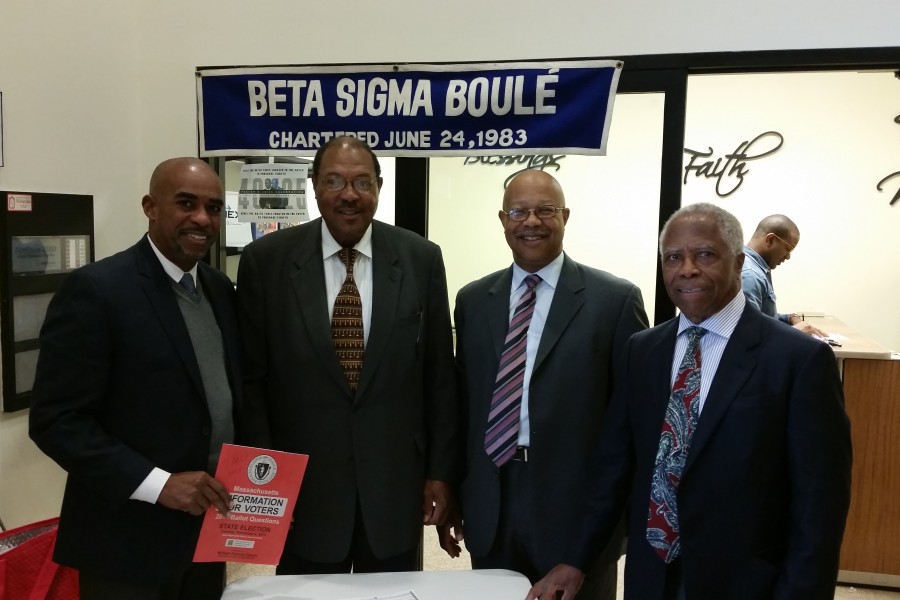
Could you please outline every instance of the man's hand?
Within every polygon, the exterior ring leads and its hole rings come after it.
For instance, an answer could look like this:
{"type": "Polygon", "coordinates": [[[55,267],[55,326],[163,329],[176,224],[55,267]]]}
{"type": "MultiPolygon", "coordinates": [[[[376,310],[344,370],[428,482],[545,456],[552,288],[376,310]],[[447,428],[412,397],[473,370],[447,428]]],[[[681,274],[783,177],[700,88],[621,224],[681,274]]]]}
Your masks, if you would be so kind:
{"type": "Polygon", "coordinates": [[[197,516],[202,515],[211,504],[223,515],[228,516],[231,506],[231,499],[224,485],[204,471],[192,472],[174,473],[170,475],[159,496],[157,502],[170,509],[185,512],[197,516]]]}
{"type": "Polygon", "coordinates": [[[464,538],[464,530],[461,517],[456,509],[448,519],[446,525],[435,526],[441,548],[452,558],[460,557],[461,551],[460,543],[464,538]]]}
{"type": "Polygon", "coordinates": [[[801,321],[791,325],[796,329],[804,333],[821,338],[825,338],[829,337],[827,333],[815,327],[808,322],[804,321],[801,321]]]}
{"type": "Polygon", "coordinates": [[[581,587],[585,577],[583,572],[575,567],[563,564],[559,564],[555,567],[543,578],[533,586],[526,597],[526,600],[556,600],[558,590],[563,592],[561,600],[573,600],[581,587]]]}
{"type": "Polygon", "coordinates": [[[423,523],[426,525],[445,525],[450,515],[450,511],[455,510],[455,502],[451,487],[446,482],[435,480],[425,480],[423,503],[423,523]]]}

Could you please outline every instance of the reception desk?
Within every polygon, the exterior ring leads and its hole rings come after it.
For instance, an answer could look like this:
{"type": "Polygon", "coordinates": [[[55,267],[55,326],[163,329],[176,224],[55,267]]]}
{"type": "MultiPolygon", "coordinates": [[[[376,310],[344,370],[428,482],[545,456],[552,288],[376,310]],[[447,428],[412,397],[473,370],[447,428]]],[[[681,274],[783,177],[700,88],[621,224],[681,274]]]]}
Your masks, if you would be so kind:
{"type": "Polygon", "coordinates": [[[222,600],[287,600],[291,599],[340,600],[367,600],[377,598],[381,600],[453,600],[459,598],[470,600],[523,600],[531,587],[529,580],[519,573],[505,570],[462,570],[391,573],[317,575],[256,576],[233,582],[226,587],[222,600]]]}
{"type": "Polygon", "coordinates": [[[900,360],[893,359],[890,351],[831,317],[806,317],[807,321],[826,332],[842,346],[833,348],[841,366],[846,408],[851,424],[853,448],[852,495],[846,531],[842,546],[839,578],[840,582],[896,587],[900,587],[900,360]]]}

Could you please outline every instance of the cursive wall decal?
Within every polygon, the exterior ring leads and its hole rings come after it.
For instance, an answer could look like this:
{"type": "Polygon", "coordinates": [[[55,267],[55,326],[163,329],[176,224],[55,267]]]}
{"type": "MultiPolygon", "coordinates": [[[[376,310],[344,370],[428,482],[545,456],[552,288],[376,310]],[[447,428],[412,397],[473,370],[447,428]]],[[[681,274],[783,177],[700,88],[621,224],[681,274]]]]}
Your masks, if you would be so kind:
{"type": "MultiPolygon", "coordinates": [[[[878,182],[876,186],[877,191],[881,192],[884,191],[884,184],[889,180],[895,177],[900,176],[900,171],[897,171],[888,175],[878,182]]],[[[900,200],[900,185],[897,190],[889,204],[891,207],[900,200]]],[[[897,115],[894,119],[895,124],[900,124],[900,115],[897,115]]],[[[899,79],[900,75],[897,75],[899,79]]]]}
{"type": "Polygon", "coordinates": [[[518,174],[530,169],[537,170],[545,170],[553,166],[555,171],[559,171],[561,167],[559,161],[566,158],[566,155],[524,155],[522,156],[471,156],[465,158],[463,165],[486,165],[499,166],[520,165],[525,164],[524,168],[514,172],[504,181],[504,189],[508,186],[509,182],[518,174]]]}
{"type": "MultiPolygon", "coordinates": [[[[883,191],[883,185],[889,180],[895,177],[900,176],[900,171],[897,171],[888,175],[880,181],[878,183],[876,187],[879,192],[883,191]]],[[[899,187],[889,204],[892,206],[900,199],[900,187],[899,187]]]]}
{"type": "Polygon", "coordinates": [[[716,178],[716,192],[719,197],[724,198],[735,192],[742,184],[749,170],[746,165],[748,161],[759,159],[772,154],[782,147],[784,139],[780,133],[773,131],[767,131],[748,141],[741,142],[735,151],[722,157],[712,160],[700,161],[713,156],[714,150],[710,146],[707,153],[686,148],[683,152],[691,157],[684,169],[683,185],[687,183],[688,176],[692,171],[697,177],[716,178]],[[764,149],[755,154],[750,154],[751,150],[757,151],[761,145],[764,149]]]}

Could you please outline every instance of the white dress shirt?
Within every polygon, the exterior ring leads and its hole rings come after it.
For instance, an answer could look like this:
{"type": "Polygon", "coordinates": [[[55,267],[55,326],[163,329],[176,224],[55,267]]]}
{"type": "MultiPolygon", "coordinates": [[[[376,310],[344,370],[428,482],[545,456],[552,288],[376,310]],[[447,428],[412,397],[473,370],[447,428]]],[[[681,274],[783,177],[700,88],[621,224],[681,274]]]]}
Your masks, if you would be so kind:
{"type": "Polygon", "coordinates": [[[671,384],[674,385],[679,367],[688,345],[688,336],[681,334],[691,326],[697,325],[708,331],[700,340],[701,362],[701,381],[698,414],[702,411],[709,390],[726,346],[743,312],[746,300],[744,295],[740,289],[735,297],[720,311],[698,324],[694,324],[681,313],[679,320],[677,338],[673,358],[671,384]]]}
{"type": "MultiPolygon", "coordinates": [[[[364,343],[367,343],[371,322],[373,294],[373,281],[372,277],[373,265],[373,256],[371,239],[372,225],[370,224],[363,236],[354,248],[358,250],[358,254],[354,264],[354,280],[359,291],[363,314],[364,343]]],[[[322,253],[324,265],[326,296],[328,302],[329,318],[333,317],[334,305],[338,294],[346,277],[347,269],[337,253],[343,248],[333,237],[323,219],[321,224],[322,230],[322,253]]]]}

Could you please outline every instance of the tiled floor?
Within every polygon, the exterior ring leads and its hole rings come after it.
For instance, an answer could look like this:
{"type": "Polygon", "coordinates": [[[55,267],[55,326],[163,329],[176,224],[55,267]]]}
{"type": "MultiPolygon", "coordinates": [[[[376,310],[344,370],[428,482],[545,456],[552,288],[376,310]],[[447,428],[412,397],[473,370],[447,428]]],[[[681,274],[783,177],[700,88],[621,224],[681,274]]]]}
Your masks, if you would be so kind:
{"type": "MultiPolygon", "coordinates": [[[[433,527],[427,527],[425,531],[425,541],[424,566],[425,570],[469,569],[471,565],[467,554],[455,559],[450,559],[439,547],[433,527]]],[[[900,591],[889,591],[839,585],[834,596],[835,600],[900,600],[900,591]]],[[[228,580],[230,581],[254,575],[265,575],[274,574],[274,567],[239,564],[231,563],[228,567],[228,580]]],[[[620,563],[620,587],[617,598],[622,599],[621,578],[621,570],[624,565],[624,558],[620,563]]]]}

